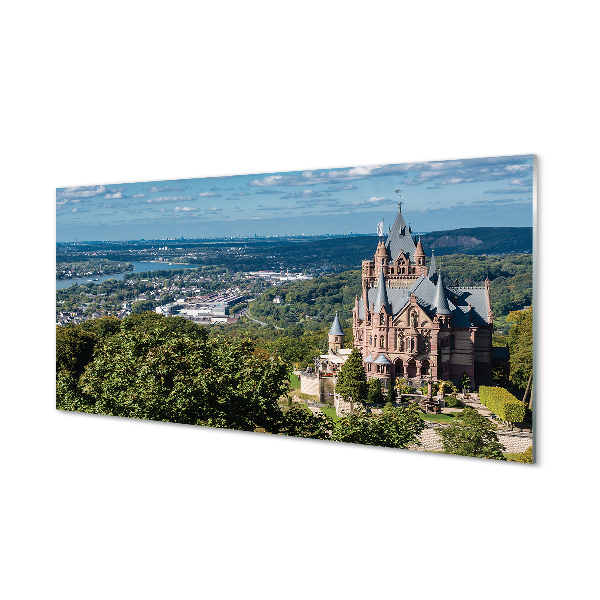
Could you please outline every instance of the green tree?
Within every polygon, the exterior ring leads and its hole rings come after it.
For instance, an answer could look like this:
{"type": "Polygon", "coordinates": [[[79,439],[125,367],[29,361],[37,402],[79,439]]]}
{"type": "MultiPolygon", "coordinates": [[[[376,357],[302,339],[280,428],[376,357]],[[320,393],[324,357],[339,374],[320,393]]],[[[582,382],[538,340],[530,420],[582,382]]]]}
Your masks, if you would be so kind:
{"type": "Polygon", "coordinates": [[[509,332],[510,368],[510,379],[518,388],[525,389],[532,373],[533,361],[533,337],[532,333],[533,327],[533,309],[531,307],[525,310],[510,313],[506,320],[512,325],[509,332]]]}
{"type": "Polygon", "coordinates": [[[382,389],[381,380],[378,378],[372,378],[368,383],[368,403],[381,403],[383,398],[382,393],[382,389]]]}
{"type": "Polygon", "coordinates": [[[146,311],[154,311],[154,302],[151,300],[141,300],[134,303],[131,308],[131,312],[135,314],[140,313],[146,311]]]}
{"type": "Polygon", "coordinates": [[[462,375],[459,387],[460,390],[469,390],[471,385],[470,379],[464,370],[462,375]]]}
{"type": "Polygon", "coordinates": [[[96,346],[93,359],[86,367],[84,373],[77,383],[69,373],[59,373],[57,385],[57,407],[63,409],[154,420],[213,426],[252,431],[260,428],[276,434],[283,429],[283,414],[276,400],[286,393],[289,385],[287,368],[282,362],[254,349],[253,345],[246,340],[231,340],[227,343],[192,336],[178,332],[170,326],[170,318],[163,318],[153,323],[144,320],[139,328],[127,328],[105,339],[96,346]]]}
{"type": "Polygon", "coordinates": [[[495,432],[496,426],[490,421],[478,413],[475,409],[468,407],[455,416],[450,426],[436,431],[442,440],[444,453],[456,455],[502,460],[506,460],[503,454],[504,449],[495,432]]]}
{"type": "Polygon", "coordinates": [[[406,408],[387,407],[379,414],[367,413],[363,410],[358,410],[336,422],[331,438],[335,441],[398,448],[407,448],[410,444],[417,443],[419,436],[425,427],[424,421],[420,418],[417,405],[413,405],[406,408]]]}
{"type": "Polygon", "coordinates": [[[56,367],[57,373],[64,371],[68,372],[72,378],[77,379],[83,372],[86,365],[92,360],[94,349],[98,341],[98,337],[94,332],[85,331],[78,327],[67,327],[56,327],[56,367]]]}
{"type": "Polygon", "coordinates": [[[346,361],[342,366],[337,382],[335,390],[344,400],[356,403],[365,401],[367,397],[368,388],[365,370],[362,364],[362,356],[358,350],[354,348],[346,361]]]}
{"type": "Polygon", "coordinates": [[[394,387],[392,380],[390,379],[388,382],[386,398],[386,402],[394,402],[395,398],[395,394],[394,387]]]}
{"type": "Polygon", "coordinates": [[[333,423],[325,414],[321,413],[315,414],[299,406],[293,406],[285,413],[284,422],[284,433],[289,436],[305,437],[315,439],[327,440],[331,438],[330,432],[333,428],[333,423]]]}

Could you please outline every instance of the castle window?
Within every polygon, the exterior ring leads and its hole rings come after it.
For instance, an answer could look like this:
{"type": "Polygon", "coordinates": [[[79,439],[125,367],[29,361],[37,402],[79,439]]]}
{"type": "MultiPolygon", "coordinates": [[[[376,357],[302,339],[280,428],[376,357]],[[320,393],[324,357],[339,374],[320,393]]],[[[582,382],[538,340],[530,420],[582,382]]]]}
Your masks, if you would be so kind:
{"type": "Polygon", "coordinates": [[[381,336],[380,341],[380,347],[383,348],[384,346],[384,338],[385,337],[381,336]]]}
{"type": "Polygon", "coordinates": [[[452,335],[450,337],[450,348],[453,349],[455,348],[455,337],[456,336],[452,335]]]}
{"type": "Polygon", "coordinates": [[[380,325],[384,325],[385,323],[385,316],[382,314],[380,314],[380,325]]]}

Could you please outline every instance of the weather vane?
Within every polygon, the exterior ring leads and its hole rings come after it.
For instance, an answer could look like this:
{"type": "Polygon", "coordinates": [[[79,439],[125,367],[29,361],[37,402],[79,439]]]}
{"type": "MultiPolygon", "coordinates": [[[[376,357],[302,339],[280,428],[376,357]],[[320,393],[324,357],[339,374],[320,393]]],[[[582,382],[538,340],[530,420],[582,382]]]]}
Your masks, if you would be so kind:
{"type": "Polygon", "coordinates": [[[394,192],[398,194],[399,200],[398,205],[401,213],[401,207],[402,201],[401,202],[402,197],[401,194],[401,189],[400,187],[394,192]]]}

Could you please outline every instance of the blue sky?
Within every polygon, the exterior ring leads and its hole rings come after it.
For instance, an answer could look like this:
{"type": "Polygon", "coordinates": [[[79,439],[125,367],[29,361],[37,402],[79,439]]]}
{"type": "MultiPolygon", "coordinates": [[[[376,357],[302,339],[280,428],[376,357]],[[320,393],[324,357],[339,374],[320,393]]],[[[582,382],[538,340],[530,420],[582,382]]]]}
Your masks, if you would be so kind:
{"type": "Polygon", "coordinates": [[[532,226],[533,155],[513,156],[283,172],[208,178],[111,184],[58,188],[56,195],[56,215],[57,241],[186,238],[233,236],[370,233],[375,235],[377,223],[384,218],[386,231],[396,217],[398,197],[394,190],[402,188],[402,213],[414,232],[485,226],[532,226]]]}

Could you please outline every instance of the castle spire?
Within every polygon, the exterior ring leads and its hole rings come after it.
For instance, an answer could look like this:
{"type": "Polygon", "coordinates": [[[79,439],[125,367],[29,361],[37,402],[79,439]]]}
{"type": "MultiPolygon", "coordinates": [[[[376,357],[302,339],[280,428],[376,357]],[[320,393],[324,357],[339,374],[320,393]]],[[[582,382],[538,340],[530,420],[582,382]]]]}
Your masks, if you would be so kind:
{"type": "Polygon", "coordinates": [[[414,256],[414,260],[415,264],[420,265],[425,265],[425,255],[423,247],[421,241],[420,236],[415,250],[414,256]]]}
{"type": "Polygon", "coordinates": [[[336,310],[336,315],[329,333],[329,335],[338,336],[343,336],[345,335],[341,326],[338,316],[338,312],[336,310]]]}
{"type": "MultiPolygon", "coordinates": [[[[401,251],[412,261],[416,247],[401,211],[402,200],[398,201],[398,213],[386,240],[385,244],[390,256],[390,260],[395,261],[401,251]]],[[[400,188],[395,192],[400,193],[400,188]]]]}
{"type": "Polygon", "coordinates": [[[377,313],[383,307],[386,313],[392,313],[391,308],[388,300],[386,287],[384,275],[382,266],[380,273],[378,284],[378,288],[377,295],[374,307],[377,313]]]}
{"type": "Polygon", "coordinates": [[[451,313],[445,293],[443,284],[442,279],[442,275],[439,271],[434,301],[434,305],[436,309],[436,315],[450,315],[451,313]]]}
{"type": "Polygon", "coordinates": [[[432,248],[432,256],[429,268],[428,277],[431,281],[436,272],[436,265],[435,260],[434,251],[432,248]]]}

